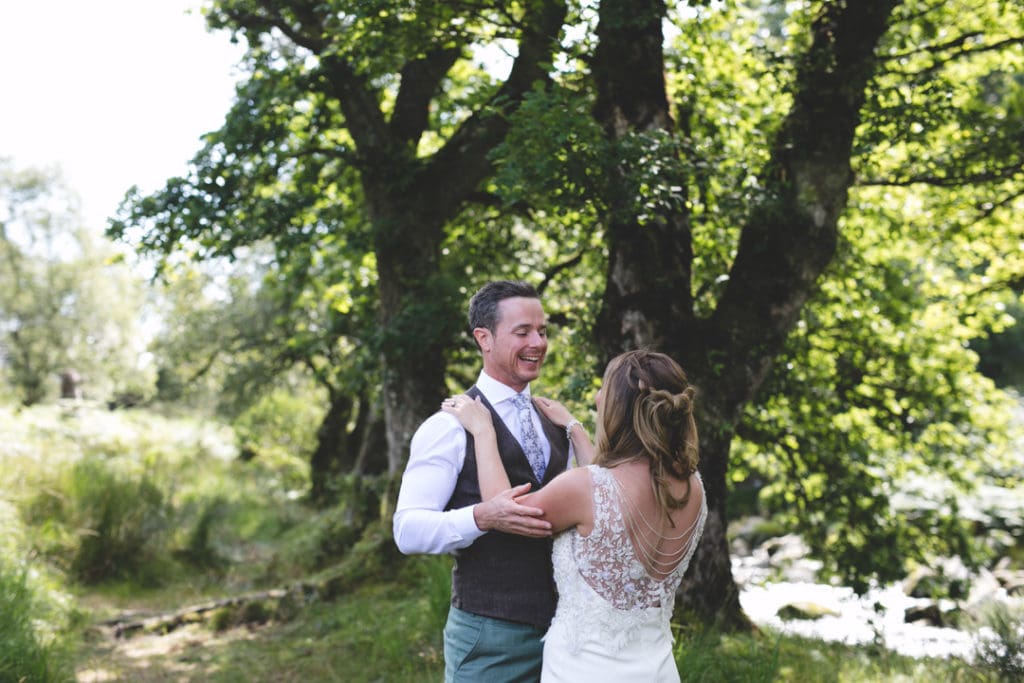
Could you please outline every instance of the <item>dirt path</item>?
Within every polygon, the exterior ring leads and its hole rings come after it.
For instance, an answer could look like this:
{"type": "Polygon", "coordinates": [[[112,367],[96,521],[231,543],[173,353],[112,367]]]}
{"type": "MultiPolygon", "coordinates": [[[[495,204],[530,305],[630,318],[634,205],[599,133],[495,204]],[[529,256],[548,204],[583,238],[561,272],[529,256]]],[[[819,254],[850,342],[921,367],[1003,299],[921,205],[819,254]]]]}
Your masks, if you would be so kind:
{"type": "Polygon", "coordinates": [[[91,653],[81,659],[76,672],[77,683],[101,683],[111,681],[129,681],[133,683],[182,682],[209,680],[211,672],[218,667],[217,653],[236,641],[257,638],[256,631],[249,627],[238,627],[215,633],[203,624],[190,624],[164,634],[154,633],[142,633],[128,637],[117,638],[110,629],[99,629],[87,647],[91,647],[91,653]]]}

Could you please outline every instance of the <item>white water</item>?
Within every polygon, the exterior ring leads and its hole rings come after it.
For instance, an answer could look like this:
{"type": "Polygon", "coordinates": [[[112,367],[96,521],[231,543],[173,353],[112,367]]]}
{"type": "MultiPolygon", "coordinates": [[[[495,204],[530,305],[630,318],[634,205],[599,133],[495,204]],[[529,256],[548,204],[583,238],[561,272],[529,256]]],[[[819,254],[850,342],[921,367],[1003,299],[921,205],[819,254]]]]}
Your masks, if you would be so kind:
{"type": "Polygon", "coordinates": [[[750,584],[741,589],[741,606],[754,623],[785,633],[849,644],[865,644],[875,640],[888,649],[911,657],[957,657],[972,662],[974,653],[973,634],[955,629],[926,625],[921,622],[905,623],[904,612],[907,607],[927,605],[930,601],[906,596],[899,584],[871,590],[863,596],[857,596],[851,588],[804,582],[766,582],[762,584],[750,584]],[[825,616],[812,620],[782,620],[776,614],[785,604],[810,602],[836,612],[840,616],[825,616]]]}

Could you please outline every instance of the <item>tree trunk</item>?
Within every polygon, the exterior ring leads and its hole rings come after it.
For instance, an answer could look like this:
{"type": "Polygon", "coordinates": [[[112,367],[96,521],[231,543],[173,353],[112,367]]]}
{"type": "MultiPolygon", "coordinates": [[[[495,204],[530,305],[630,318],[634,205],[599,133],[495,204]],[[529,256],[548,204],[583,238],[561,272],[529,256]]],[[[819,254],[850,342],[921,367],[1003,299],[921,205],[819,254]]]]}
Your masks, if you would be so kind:
{"type": "MultiPolygon", "coordinates": [[[[798,66],[794,105],[776,139],[771,159],[763,175],[764,199],[751,208],[725,291],[709,321],[695,319],[690,284],[692,253],[688,216],[682,202],[641,223],[631,204],[628,164],[618,164],[620,193],[609,200],[608,224],[609,272],[597,330],[598,341],[609,354],[642,346],[657,348],[677,358],[703,393],[700,402],[701,466],[710,511],[705,533],[680,593],[684,607],[725,628],[750,627],[740,605],[738,589],[731,574],[727,529],[727,475],[730,444],[743,409],[759,388],[835,250],[838,222],[852,178],[849,166],[850,151],[867,83],[875,65],[874,52],[896,0],[827,3],[813,27],[813,42],[798,66]]],[[[599,95],[595,113],[610,139],[616,142],[635,132],[671,129],[662,76],[661,24],[665,4],[658,0],[604,0],[601,4],[594,72],[599,95]]],[[[685,187],[686,183],[665,177],[664,182],[685,187]]]]}
{"type": "Polygon", "coordinates": [[[714,403],[702,394],[698,416],[700,439],[700,467],[708,508],[708,515],[703,535],[676,597],[682,608],[693,613],[705,623],[712,624],[724,630],[749,630],[752,625],[744,613],[739,601],[739,590],[731,572],[731,562],[727,529],[728,524],[727,503],[728,499],[727,474],[729,449],[733,434],[726,426],[732,422],[715,413],[714,403]]]}
{"type": "MultiPolygon", "coordinates": [[[[692,254],[689,217],[685,209],[685,181],[662,174],[658,182],[679,187],[673,206],[660,206],[642,222],[638,215],[638,199],[631,190],[631,176],[644,170],[631,167],[629,158],[620,158],[615,166],[606,219],[609,261],[603,300],[596,327],[597,340],[609,357],[625,350],[640,347],[663,348],[667,340],[690,327],[693,317],[690,290],[692,254]]],[[[674,130],[665,89],[661,22],[665,12],[663,0],[605,0],[601,3],[594,66],[597,95],[594,113],[611,142],[621,145],[628,136],[640,134],[669,138],[674,130]]]]}
{"type": "Polygon", "coordinates": [[[383,367],[382,398],[386,430],[388,473],[398,473],[406,459],[409,442],[420,422],[437,408],[444,393],[445,351],[462,325],[461,296],[453,284],[444,280],[440,271],[440,250],[446,224],[457,216],[492,170],[490,153],[503,140],[509,124],[498,112],[511,113],[536,82],[547,80],[546,67],[554,53],[566,11],[564,0],[544,0],[528,5],[520,23],[522,32],[513,69],[490,103],[472,114],[434,155],[428,158],[415,158],[416,148],[427,121],[432,96],[442,87],[442,80],[459,52],[444,47],[406,65],[390,122],[385,122],[374,97],[368,96],[367,84],[350,64],[338,64],[328,73],[362,158],[361,178],[373,227],[378,276],[380,336],[383,367]]]}
{"type": "MultiPolygon", "coordinates": [[[[411,439],[422,420],[439,406],[443,393],[444,354],[438,351],[425,351],[414,354],[404,354],[401,349],[394,348],[385,352],[385,375],[383,383],[383,399],[388,470],[392,474],[397,472],[403,467],[411,439]]],[[[388,317],[383,317],[383,324],[387,324],[388,317]]],[[[386,312],[394,315],[396,310],[386,312]]]]}
{"type": "Polygon", "coordinates": [[[353,470],[355,474],[374,476],[386,473],[388,471],[386,430],[382,407],[379,401],[373,401],[365,394],[360,397],[360,411],[357,426],[353,433],[358,436],[359,447],[353,470]]]}
{"type": "Polygon", "coordinates": [[[411,438],[422,420],[437,409],[444,392],[445,351],[458,327],[459,316],[456,293],[446,288],[440,276],[439,264],[444,221],[433,218],[427,199],[414,187],[405,187],[399,196],[386,179],[393,169],[384,169],[380,182],[364,181],[374,225],[378,275],[380,344],[383,362],[382,401],[386,432],[388,472],[395,473],[403,467],[411,438]]]}
{"type": "Polygon", "coordinates": [[[344,392],[331,389],[328,409],[317,431],[317,446],[311,458],[311,485],[310,498],[315,504],[322,505],[332,502],[334,497],[331,485],[332,480],[341,474],[352,469],[354,458],[347,432],[347,425],[350,419],[353,406],[352,397],[344,392]]]}

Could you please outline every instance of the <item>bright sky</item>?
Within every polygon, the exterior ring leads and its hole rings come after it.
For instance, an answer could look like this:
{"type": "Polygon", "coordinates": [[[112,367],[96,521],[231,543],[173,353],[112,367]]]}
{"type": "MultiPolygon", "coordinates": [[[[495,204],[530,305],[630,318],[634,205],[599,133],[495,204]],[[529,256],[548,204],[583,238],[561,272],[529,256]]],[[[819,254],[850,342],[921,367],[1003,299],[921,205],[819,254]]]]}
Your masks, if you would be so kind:
{"type": "Polygon", "coordinates": [[[209,33],[198,10],[203,0],[0,0],[0,156],[13,157],[15,168],[58,165],[72,188],[81,196],[86,225],[100,231],[130,186],[139,185],[145,192],[159,189],[167,178],[185,173],[188,160],[199,150],[201,134],[219,128],[233,98],[237,62],[244,51],[225,32],[209,33]]]}

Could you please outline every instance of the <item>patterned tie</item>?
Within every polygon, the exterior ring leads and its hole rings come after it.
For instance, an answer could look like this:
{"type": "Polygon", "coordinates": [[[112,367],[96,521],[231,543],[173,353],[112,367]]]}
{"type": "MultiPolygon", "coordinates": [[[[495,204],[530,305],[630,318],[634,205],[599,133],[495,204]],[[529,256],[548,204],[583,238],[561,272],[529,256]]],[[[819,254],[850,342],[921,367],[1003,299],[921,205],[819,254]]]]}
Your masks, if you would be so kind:
{"type": "Polygon", "coordinates": [[[513,399],[513,403],[517,410],[517,416],[520,428],[520,443],[530,463],[538,481],[542,481],[546,467],[542,445],[534,426],[532,418],[532,411],[529,398],[522,394],[516,394],[513,399]]]}

